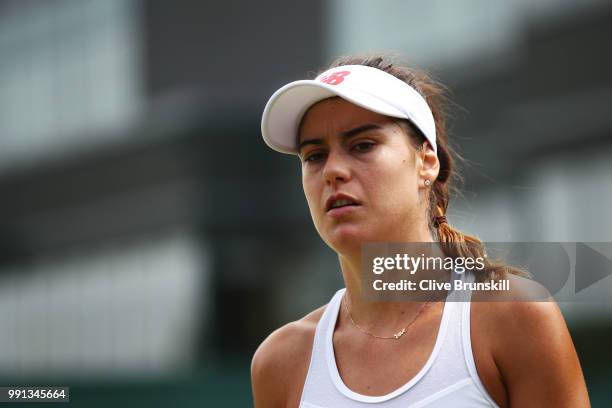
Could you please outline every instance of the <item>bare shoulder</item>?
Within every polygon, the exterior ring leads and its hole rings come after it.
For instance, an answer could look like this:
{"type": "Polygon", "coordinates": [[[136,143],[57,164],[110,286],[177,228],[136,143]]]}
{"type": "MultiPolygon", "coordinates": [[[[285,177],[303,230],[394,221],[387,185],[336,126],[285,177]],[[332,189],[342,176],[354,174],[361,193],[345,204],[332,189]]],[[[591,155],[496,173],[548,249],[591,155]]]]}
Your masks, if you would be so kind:
{"type": "Polygon", "coordinates": [[[526,404],[537,402],[537,406],[588,406],[588,398],[580,364],[568,329],[563,316],[557,304],[544,287],[538,283],[527,278],[509,274],[506,278],[510,281],[510,290],[494,299],[489,295],[477,294],[472,305],[472,320],[476,327],[480,338],[476,340],[492,357],[501,378],[506,387],[506,395],[509,400],[526,404]]]}
{"type": "Polygon", "coordinates": [[[253,357],[251,365],[251,372],[254,402],[256,407],[276,407],[297,406],[300,398],[303,385],[308,370],[316,327],[327,305],[324,305],[298,320],[287,324],[274,331],[260,344],[253,357]]]}
{"type": "MultiPolygon", "coordinates": [[[[288,323],[272,332],[261,344],[256,351],[253,358],[253,366],[262,363],[279,365],[286,364],[289,359],[293,360],[297,353],[304,351],[311,348],[316,326],[322,315],[325,309],[326,305],[324,305],[298,320],[288,323]]],[[[293,361],[288,362],[293,365],[293,361]]]]}
{"type": "Polygon", "coordinates": [[[495,343],[498,353],[505,353],[516,358],[513,347],[528,346],[532,348],[542,342],[541,346],[550,349],[554,340],[562,338],[569,339],[568,331],[562,314],[557,304],[546,288],[537,282],[527,278],[515,275],[509,275],[505,277],[510,283],[509,290],[499,294],[475,293],[473,299],[473,311],[472,319],[476,319],[479,324],[487,328],[490,333],[495,333],[495,343]]]}

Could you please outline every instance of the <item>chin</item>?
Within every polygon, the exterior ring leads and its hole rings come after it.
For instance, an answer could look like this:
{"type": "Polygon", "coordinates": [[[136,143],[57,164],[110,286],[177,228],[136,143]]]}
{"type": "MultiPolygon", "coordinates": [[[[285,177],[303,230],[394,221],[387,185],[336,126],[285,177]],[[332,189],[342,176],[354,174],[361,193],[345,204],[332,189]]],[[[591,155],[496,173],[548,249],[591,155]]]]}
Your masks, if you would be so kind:
{"type": "Polygon", "coordinates": [[[369,242],[371,239],[363,228],[356,225],[344,224],[346,225],[339,225],[335,226],[329,231],[325,240],[328,245],[336,252],[341,253],[348,253],[360,250],[363,242],[369,242]]]}

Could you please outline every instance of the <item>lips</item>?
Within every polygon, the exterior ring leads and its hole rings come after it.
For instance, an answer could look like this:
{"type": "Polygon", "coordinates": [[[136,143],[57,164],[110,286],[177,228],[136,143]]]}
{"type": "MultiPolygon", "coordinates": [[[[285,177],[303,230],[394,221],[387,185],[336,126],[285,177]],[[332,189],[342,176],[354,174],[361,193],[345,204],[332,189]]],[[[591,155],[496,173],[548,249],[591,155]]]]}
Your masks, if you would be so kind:
{"type": "Polygon", "coordinates": [[[356,206],[360,205],[360,202],[352,196],[340,193],[330,196],[326,201],[325,206],[326,213],[333,209],[348,206],[356,206]]]}

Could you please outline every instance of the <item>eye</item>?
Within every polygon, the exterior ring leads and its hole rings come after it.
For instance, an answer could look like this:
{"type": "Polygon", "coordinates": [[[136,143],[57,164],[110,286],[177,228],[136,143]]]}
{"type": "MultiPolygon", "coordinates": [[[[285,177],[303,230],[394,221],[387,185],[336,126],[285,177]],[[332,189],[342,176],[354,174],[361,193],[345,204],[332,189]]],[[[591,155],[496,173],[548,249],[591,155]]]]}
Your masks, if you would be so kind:
{"type": "Polygon", "coordinates": [[[356,143],[352,148],[352,150],[359,152],[366,152],[372,149],[374,145],[374,143],[369,141],[361,141],[363,142],[356,143]]]}
{"type": "Polygon", "coordinates": [[[305,155],[304,160],[304,162],[317,162],[323,160],[325,156],[324,152],[320,151],[315,151],[305,155]]]}

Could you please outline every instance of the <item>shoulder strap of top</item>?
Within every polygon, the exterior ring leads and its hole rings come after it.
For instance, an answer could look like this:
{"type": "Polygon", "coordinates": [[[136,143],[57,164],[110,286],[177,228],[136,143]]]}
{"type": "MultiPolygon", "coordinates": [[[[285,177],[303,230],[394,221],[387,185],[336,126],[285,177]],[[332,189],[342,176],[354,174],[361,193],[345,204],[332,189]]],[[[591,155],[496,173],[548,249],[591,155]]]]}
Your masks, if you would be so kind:
{"type": "Polygon", "coordinates": [[[333,316],[335,310],[341,300],[346,289],[341,287],[334,295],[327,305],[316,327],[315,332],[308,371],[306,377],[301,397],[301,402],[303,402],[304,397],[310,393],[323,388],[327,388],[332,389],[332,384],[327,374],[327,366],[325,358],[325,340],[330,322],[329,321],[333,316]]]}
{"type": "MultiPolygon", "coordinates": [[[[466,290],[465,293],[463,302],[461,305],[461,336],[465,360],[469,373],[475,385],[482,395],[488,402],[493,407],[497,408],[498,406],[486,390],[478,374],[472,348],[471,339],[471,290],[466,290]]],[[[466,272],[465,282],[471,283],[475,282],[475,277],[474,273],[466,272]]]]}

